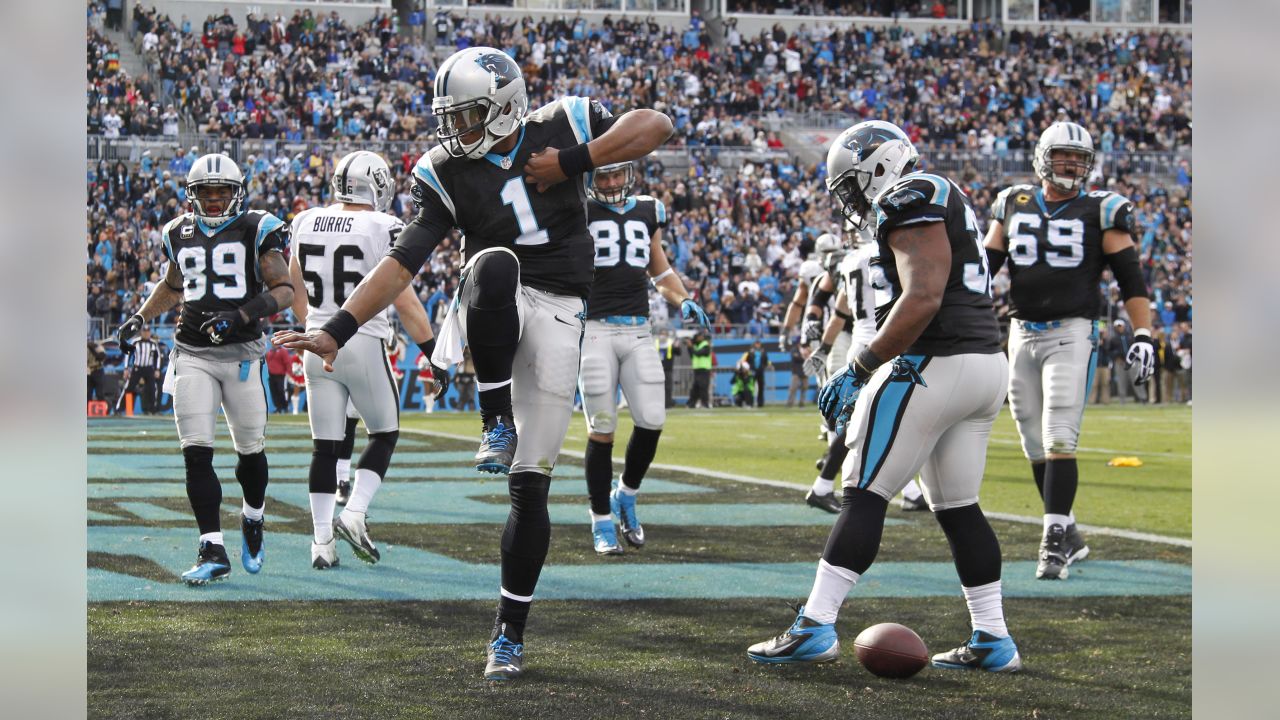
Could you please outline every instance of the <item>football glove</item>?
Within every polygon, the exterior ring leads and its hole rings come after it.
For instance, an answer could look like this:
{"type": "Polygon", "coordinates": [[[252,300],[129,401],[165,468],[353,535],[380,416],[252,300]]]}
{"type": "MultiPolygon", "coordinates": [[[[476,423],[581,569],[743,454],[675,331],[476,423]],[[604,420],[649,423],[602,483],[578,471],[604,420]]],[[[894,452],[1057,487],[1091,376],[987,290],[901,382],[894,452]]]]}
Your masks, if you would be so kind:
{"type": "Polygon", "coordinates": [[[780,352],[789,352],[789,339],[785,331],[782,335],[781,333],[779,337],[778,347],[780,352]]]}
{"type": "Polygon", "coordinates": [[[208,335],[214,344],[220,344],[236,330],[248,324],[238,309],[217,313],[204,322],[199,329],[208,335]]]}
{"type": "Polygon", "coordinates": [[[806,318],[802,325],[802,334],[803,342],[807,344],[820,341],[822,337],[823,331],[822,322],[820,318],[806,318]]]}
{"type": "Polygon", "coordinates": [[[695,321],[701,325],[705,329],[710,331],[711,322],[704,310],[694,300],[686,298],[681,304],[681,312],[682,318],[686,321],[695,321]]]}
{"type": "Polygon", "coordinates": [[[433,378],[437,385],[437,389],[435,393],[435,398],[441,398],[447,393],[450,383],[450,376],[448,370],[428,361],[429,368],[433,378]]]}
{"type": "Polygon", "coordinates": [[[1154,372],[1156,353],[1150,335],[1137,335],[1131,344],[1126,357],[1126,368],[1132,368],[1137,367],[1134,373],[1134,382],[1138,385],[1142,385],[1148,382],[1154,372]]]}
{"type": "Polygon", "coordinates": [[[146,323],[140,314],[134,314],[118,327],[116,334],[116,339],[122,350],[125,352],[131,351],[133,346],[131,340],[137,336],[146,323]]]}
{"type": "Polygon", "coordinates": [[[857,398],[870,376],[863,373],[853,364],[846,366],[832,376],[819,392],[818,403],[821,414],[836,433],[842,433],[848,423],[857,398]]]}
{"type": "Polygon", "coordinates": [[[807,377],[811,377],[819,372],[826,364],[829,354],[827,350],[819,349],[813,352],[805,361],[802,368],[803,373],[807,377]]]}

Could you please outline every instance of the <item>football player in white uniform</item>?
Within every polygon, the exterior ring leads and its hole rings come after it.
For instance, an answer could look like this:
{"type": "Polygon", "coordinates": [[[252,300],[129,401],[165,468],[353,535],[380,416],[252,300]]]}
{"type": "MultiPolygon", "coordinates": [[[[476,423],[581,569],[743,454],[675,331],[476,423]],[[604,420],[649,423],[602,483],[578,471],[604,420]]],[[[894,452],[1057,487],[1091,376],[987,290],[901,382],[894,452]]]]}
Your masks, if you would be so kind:
{"type": "MultiPolygon", "coordinates": [[[[394,331],[385,310],[364,323],[328,371],[318,356],[308,353],[304,358],[309,417],[314,446],[309,478],[313,524],[312,567],[323,570],[337,565],[336,536],[349,543],[360,560],[376,564],[381,555],[367,532],[366,511],[387,472],[398,439],[399,393],[385,349],[394,331]],[[364,421],[370,439],[357,464],[355,485],[342,513],[334,519],[338,459],[348,423],[348,403],[364,421]]],[[[297,291],[293,305],[294,315],[310,329],[317,329],[330,319],[353,290],[386,254],[405,225],[388,213],[395,186],[386,162],[374,152],[356,151],[338,161],[331,182],[335,204],[306,210],[294,217],[292,234],[293,248],[290,270],[297,291]]],[[[395,300],[395,307],[411,338],[428,357],[435,347],[426,311],[411,287],[406,287],[395,300]]],[[[432,367],[438,393],[447,385],[448,375],[444,368],[432,367]]]]}
{"type": "Polygon", "coordinates": [[[221,487],[213,466],[213,447],[218,409],[223,409],[238,457],[235,474],[243,490],[242,521],[242,565],[248,573],[259,573],[264,559],[262,518],[269,470],[265,453],[266,395],[261,376],[266,347],[261,322],[293,302],[293,289],[285,259],[289,227],[270,213],[245,209],[245,177],[229,156],[211,153],[197,159],[188,174],[186,187],[192,210],[170,221],[161,232],[169,270],[139,311],[119,327],[118,338],[125,345],[149,321],[182,301],[183,305],[164,387],[173,397],[174,413],[185,463],[187,494],[201,534],[196,565],[181,575],[184,582],[197,586],[224,579],[231,573],[220,525],[221,487]]]}
{"type": "Polygon", "coordinates": [[[1109,191],[1085,192],[1084,186],[1094,166],[1093,141],[1084,127],[1071,122],[1056,122],[1043,132],[1037,144],[1033,164],[1041,185],[1016,185],[1001,191],[992,207],[992,220],[985,242],[993,273],[1009,260],[1011,315],[1009,350],[1011,372],[1009,394],[1011,409],[1044,506],[1043,531],[1036,577],[1042,579],[1067,579],[1070,565],[1090,552],[1077,530],[1072,510],[1078,485],[1077,442],[1096,361],[1096,321],[1103,306],[1098,284],[1105,265],[1110,267],[1123,295],[1124,305],[1135,330],[1127,359],[1137,385],[1146,383],[1154,371],[1155,358],[1148,293],[1134,239],[1134,207],[1128,199],[1109,191]]]}
{"type": "Polygon", "coordinates": [[[414,197],[419,209],[389,254],[322,328],[291,339],[286,345],[318,354],[329,364],[360,326],[392,302],[410,282],[445,236],[455,227],[465,232],[465,263],[455,301],[443,325],[435,357],[450,363],[461,362],[463,340],[470,346],[479,392],[483,433],[475,464],[479,470],[507,474],[511,510],[501,543],[502,575],[498,613],[488,648],[485,678],[504,681],[520,677],[526,656],[522,633],[551,538],[547,500],[551,476],[572,414],[587,294],[592,282],[594,243],[587,229],[585,173],[594,168],[644,157],[666,141],[674,128],[669,118],[654,110],[636,109],[615,118],[599,103],[583,97],[564,97],[530,113],[525,85],[519,66],[501,50],[474,46],[453,54],[437,71],[432,109],[439,122],[438,141],[415,166],[414,197]]]}
{"type": "Polygon", "coordinates": [[[680,307],[684,320],[697,322],[709,333],[711,320],[690,295],[668,262],[660,236],[667,219],[664,203],[647,195],[632,196],[636,173],[631,162],[603,166],[593,172],[589,190],[588,229],[596,243],[595,266],[578,380],[589,434],[584,462],[591,512],[593,547],[601,555],[622,554],[612,518],[617,517],[624,538],[634,547],[644,546],[645,535],[636,513],[636,494],[653,459],[665,419],[664,369],[654,347],[649,318],[649,286],[651,281],[666,302],[680,307]],[[612,451],[618,411],[617,394],[620,386],[634,423],[619,481],[612,484],[612,451]]]}

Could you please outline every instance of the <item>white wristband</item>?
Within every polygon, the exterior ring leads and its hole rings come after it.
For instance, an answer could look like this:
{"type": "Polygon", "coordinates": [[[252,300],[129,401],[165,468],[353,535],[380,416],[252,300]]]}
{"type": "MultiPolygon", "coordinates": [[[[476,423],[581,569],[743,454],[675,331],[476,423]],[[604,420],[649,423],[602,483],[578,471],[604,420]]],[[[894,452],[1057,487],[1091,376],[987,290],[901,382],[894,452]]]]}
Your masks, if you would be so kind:
{"type": "Polygon", "coordinates": [[[1148,337],[1148,338],[1152,336],[1152,331],[1148,328],[1138,328],[1140,329],[1135,329],[1134,334],[1135,338],[1144,336],[1148,337]]]}
{"type": "Polygon", "coordinates": [[[652,278],[652,282],[656,285],[663,279],[669,275],[674,275],[674,270],[670,266],[667,270],[657,276],[652,278]]]}

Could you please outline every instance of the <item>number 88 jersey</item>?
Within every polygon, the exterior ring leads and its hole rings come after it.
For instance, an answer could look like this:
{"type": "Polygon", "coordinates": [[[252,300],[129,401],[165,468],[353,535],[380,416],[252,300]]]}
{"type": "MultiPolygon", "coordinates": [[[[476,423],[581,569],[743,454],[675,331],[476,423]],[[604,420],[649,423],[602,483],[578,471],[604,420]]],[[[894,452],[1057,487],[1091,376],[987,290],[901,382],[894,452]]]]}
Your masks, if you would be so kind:
{"type": "MultiPolygon", "coordinates": [[[[198,330],[205,320],[217,313],[240,308],[264,290],[259,273],[259,257],[268,252],[284,252],[288,247],[289,227],[275,216],[259,210],[248,210],[216,227],[209,227],[189,212],[171,220],[162,231],[165,256],[180,269],[183,280],[183,303],[176,340],[189,346],[208,347],[213,345],[209,335],[198,330]]],[[[262,338],[260,323],[254,322],[233,332],[221,345],[250,342],[262,338]]]]}
{"type": "Polygon", "coordinates": [[[589,232],[595,243],[594,277],[588,301],[588,319],[598,319],[609,316],[649,316],[649,267],[651,242],[657,231],[667,224],[666,208],[661,201],[646,195],[629,197],[622,206],[607,205],[591,198],[587,204],[589,232]]]}
{"type": "Polygon", "coordinates": [[[1082,192],[1074,198],[1058,202],[1046,202],[1042,189],[1029,185],[1015,185],[1000,192],[992,206],[992,220],[1001,222],[1009,256],[1011,316],[1022,320],[1042,322],[1074,317],[1094,319],[1099,316],[1102,303],[1099,281],[1105,262],[1102,243],[1103,234],[1112,228],[1133,233],[1133,204],[1122,196],[1108,191],[1082,192]]]}

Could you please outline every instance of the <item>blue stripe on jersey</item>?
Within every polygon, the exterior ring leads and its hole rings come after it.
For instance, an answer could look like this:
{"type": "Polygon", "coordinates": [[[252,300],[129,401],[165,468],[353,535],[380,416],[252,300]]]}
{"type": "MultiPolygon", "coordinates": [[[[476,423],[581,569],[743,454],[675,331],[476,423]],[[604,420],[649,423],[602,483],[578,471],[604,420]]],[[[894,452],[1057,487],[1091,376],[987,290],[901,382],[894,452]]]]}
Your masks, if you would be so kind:
{"type": "Polygon", "coordinates": [[[622,207],[617,206],[601,202],[592,198],[590,201],[603,208],[621,215],[626,213],[633,209],[636,205],[637,201],[635,197],[629,197],[622,207]]]}
{"type": "Polygon", "coordinates": [[[1081,421],[1077,423],[1077,433],[1082,423],[1084,410],[1088,403],[1092,393],[1098,357],[1098,321],[1092,321],[1091,326],[1090,341],[1093,349],[1089,358],[1085,391],[1085,399],[1081,407],[1081,421]]]}
{"type": "Polygon", "coordinates": [[[934,187],[934,194],[929,203],[946,207],[949,199],[950,187],[950,182],[940,177],[934,175],[923,173],[917,173],[905,176],[908,179],[919,179],[929,181],[934,187]]]}
{"type": "Polygon", "coordinates": [[[509,159],[509,162],[514,162],[514,159],[520,148],[525,135],[525,127],[522,123],[520,127],[520,133],[516,144],[512,150],[506,154],[491,152],[487,152],[483,157],[496,166],[504,169],[502,162],[504,158],[509,159]]]}
{"type": "Polygon", "coordinates": [[[428,153],[423,155],[415,166],[413,174],[435,190],[443,202],[456,219],[456,212],[455,207],[449,195],[444,189],[434,169],[428,153]]]}
{"type": "Polygon", "coordinates": [[[657,220],[659,224],[665,224],[667,221],[667,212],[664,203],[660,200],[655,199],[656,212],[657,216],[657,220]]]}
{"type": "MultiPolygon", "coordinates": [[[[857,486],[862,489],[867,488],[875,478],[896,437],[903,409],[916,383],[908,381],[896,381],[891,379],[886,381],[873,401],[874,405],[871,411],[871,422],[864,445],[864,457],[861,464],[862,473],[857,486]]],[[[918,368],[925,359],[925,355],[903,355],[903,359],[907,360],[918,368]]]]}
{"type": "Polygon", "coordinates": [[[574,133],[579,143],[586,143],[592,139],[589,118],[589,101],[586,97],[568,96],[561,100],[574,133]]]}
{"type": "Polygon", "coordinates": [[[1101,226],[1104,231],[1111,228],[1115,227],[1115,221],[1116,215],[1124,203],[1124,198],[1118,195],[1112,195],[1102,203],[1102,221],[1101,226]]]}
{"type": "Polygon", "coordinates": [[[170,233],[181,225],[182,218],[181,216],[170,221],[165,227],[162,232],[162,239],[165,246],[166,256],[171,260],[175,259],[174,253],[170,237],[170,233]]]}
{"type": "Polygon", "coordinates": [[[284,222],[272,214],[266,213],[259,222],[255,239],[255,250],[260,249],[262,242],[268,234],[283,226],[284,222]]]}

